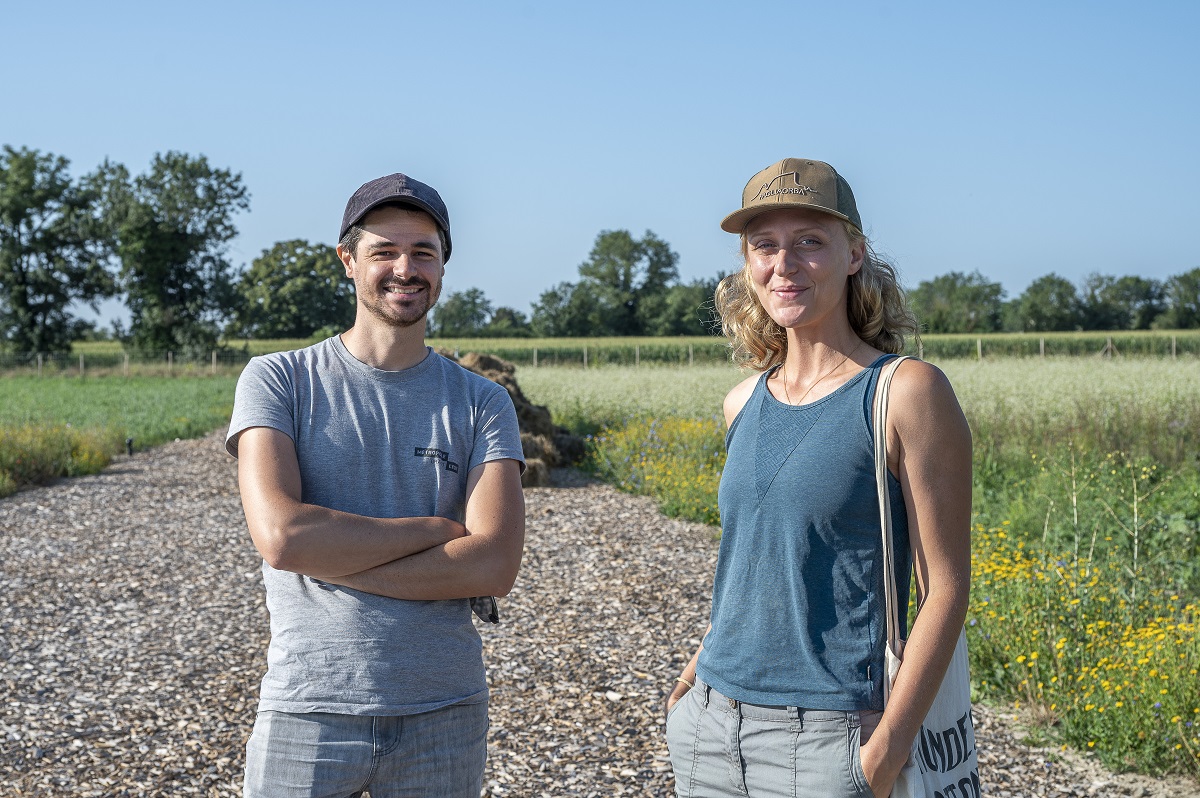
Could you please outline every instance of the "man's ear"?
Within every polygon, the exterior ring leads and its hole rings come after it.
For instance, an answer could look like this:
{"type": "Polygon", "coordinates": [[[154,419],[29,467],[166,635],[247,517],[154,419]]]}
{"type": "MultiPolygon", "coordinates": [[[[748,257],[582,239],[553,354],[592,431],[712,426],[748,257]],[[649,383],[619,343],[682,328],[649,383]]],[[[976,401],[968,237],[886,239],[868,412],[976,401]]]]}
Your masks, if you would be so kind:
{"type": "Polygon", "coordinates": [[[353,279],[354,275],[353,268],[353,256],[340,245],[337,245],[336,251],[339,258],[343,263],[345,270],[346,276],[353,279]]]}

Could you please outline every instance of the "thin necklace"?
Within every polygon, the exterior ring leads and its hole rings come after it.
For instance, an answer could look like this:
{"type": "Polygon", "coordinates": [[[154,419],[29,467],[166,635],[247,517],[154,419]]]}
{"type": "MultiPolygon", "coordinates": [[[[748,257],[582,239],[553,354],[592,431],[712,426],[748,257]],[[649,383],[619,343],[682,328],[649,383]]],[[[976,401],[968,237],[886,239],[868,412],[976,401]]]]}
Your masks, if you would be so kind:
{"type": "Polygon", "coordinates": [[[789,405],[799,405],[816,386],[818,384],[837,370],[855,354],[864,342],[860,339],[859,343],[832,368],[827,371],[811,384],[808,388],[794,404],[790,398],[790,393],[788,392],[786,366],[781,368],[782,375],[783,387],[789,405]]]}

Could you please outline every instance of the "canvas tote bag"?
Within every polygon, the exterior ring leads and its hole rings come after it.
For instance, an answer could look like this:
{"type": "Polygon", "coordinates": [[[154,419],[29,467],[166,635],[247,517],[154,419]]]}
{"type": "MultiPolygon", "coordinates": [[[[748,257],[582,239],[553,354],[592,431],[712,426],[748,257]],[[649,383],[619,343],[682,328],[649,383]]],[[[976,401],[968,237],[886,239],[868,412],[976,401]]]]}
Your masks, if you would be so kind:
{"type": "MultiPolygon", "coordinates": [[[[971,714],[968,654],[965,629],[960,632],[952,659],[932,705],[913,744],[909,758],[896,781],[891,794],[893,798],[980,798],[977,754],[971,714]]],[[[908,357],[899,357],[886,364],[881,371],[873,409],[877,487],[883,531],[883,562],[887,644],[885,652],[887,675],[884,681],[884,701],[886,705],[901,662],[903,642],[900,637],[899,611],[893,564],[891,507],[887,485],[886,418],[890,382],[898,365],[908,357]]]]}

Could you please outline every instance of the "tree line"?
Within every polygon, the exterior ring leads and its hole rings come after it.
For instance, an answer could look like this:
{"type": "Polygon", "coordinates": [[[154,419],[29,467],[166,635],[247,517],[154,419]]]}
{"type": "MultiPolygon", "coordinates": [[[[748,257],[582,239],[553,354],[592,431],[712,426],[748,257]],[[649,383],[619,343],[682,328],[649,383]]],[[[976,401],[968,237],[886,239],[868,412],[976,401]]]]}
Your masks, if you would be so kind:
{"type": "Polygon", "coordinates": [[[1200,328],[1200,267],[1160,281],[1135,275],[1117,277],[1095,273],[1088,275],[1079,286],[1054,273],[1035,279],[1020,296],[1008,300],[1001,284],[989,280],[977,271],[970,274],[953,272],[922,282],[907,294],[924,333],[975,333],[1002,332],[1102,331],[1200,328]]]}
{"type": "Polygon", "coordinates": [[[249,208],[249,196],[239,174],[211,166],[205,157],[173,152],[155,155],[147,171],[133,176],[124,165],[108,161],[76,180],[69,175],[69,162],[63,157],[5,145],[0,153],[0,332],[7,347],[17,352],[62,352],[91,328],[72,313],[73,302],[97,307],[99,300],[122,295],[132,315],[129,329],[116,332],[136,348],[186,353],[214,348],[230,312],[238,303],[236,274],[228,257],[228,243],[236,236],[233,215],[249,208]]]}
{"type": "Polygon", "coordinates": [[[566,337],[703,335],[713,333],[712,299],[719,277],[681,282],[677,269],[678,255],[650,230],[639,239],[626,230],[600,231],[586,260],[578,266],[579,281],[559,283],[543,292],[533,304],[530,317],[510,307],[494,308],[478,288],[448,294],[434,310],[430,334],[441,337],[566,337]]]}
{"type": "MultiPolygon", "coordinates": [[[[235,214],[249,210],[249,195],[240,175],[211,165],[205,157],[173,152],[155,155],[145,173],[134,175],[123,165],[107,161],[78,179],[71,178],[65,157],[5,145],[0,153],[0,339],[8,350],[24,353],[68,351],[75,339],[105,336],[72,311],[79,303],[97,310],[99,301],[120,296],[131,313],[128,329],[114,323],[113,336],[135,349],[197,354],[219,348],[222,338],[302,338],[335,333],[352,325],[355,311],[354,288],[332,246],[301,240],[278,241],[241,272],[230,262],[228,244],[236,235],[235,214]]],[[[542,293],[529,316],[511,307],[495,307],[477,287],[445,294],[430,320],[430,334],[443,337],[506,336],[698,335],[710,331],[709,307],[717,278],[682,283],[677,270],[678,255],[650,230],[639,239],[624,230],[601,231],[587,260],[579,266],[579,281],[561,283],[542,293]]]]}
{"type": "MultiPolygon", "coordinates": [[[[233,217],[249,209],[250,197],[240,175],[211,165],[205,157],[169,152],[155,155],[146,171],[135,176],[123,165],[107,161],[80,178],[71,178],[65,157],[5,145],[0,153],[0,340],[10,352],[67,352],[75,340],[102,334],[72,311],[80,303],[96,309],[101,300],[120,296],[131,313],[128,329],[114,323],[113,335],[134,349],[195,354],[219,348],[222,338],[308,338],[347,329],[355,315],[354,291],[332,246],[297,239],[277,242],[241,271],[230,262],[228,246],[237,233],[233,217]]],[[[528,316],[515,308],[493,305],[478,287],[445,294],[433,312],[428,332],[437,337],[546,337],[703,335],[717,331],[711,301],[720,276],[683,282],[678,275],[678,255],[649,229],[638,239],[627,230],[600,231],[574,282],[560,282],[541,293],[528,316]]],[[[1037,279],[1017,298],[1008,300],[1002,287],[979,273],[954,272],[923,282],[909,292],[913,308],[927,333],[977,333],[1002,331],[1109,330],[1200,327],[1200,268],[1160,281],[1137,276],[1115,277],[1093,274],[1079,287],[1054,273],[1037,279]]]]}

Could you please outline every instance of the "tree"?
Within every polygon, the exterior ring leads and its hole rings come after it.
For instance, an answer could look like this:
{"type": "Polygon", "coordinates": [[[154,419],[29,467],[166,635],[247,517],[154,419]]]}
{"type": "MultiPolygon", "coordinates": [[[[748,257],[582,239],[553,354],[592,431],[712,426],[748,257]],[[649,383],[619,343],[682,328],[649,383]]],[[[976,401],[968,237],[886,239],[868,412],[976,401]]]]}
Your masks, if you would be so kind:
{"type": "Polygon", "coordinates": [[[1091,274],[1086,277],[1083,284],[1081,295],[1084,328],[1094,330],[1149,329],[1166,308],[1166,292],[1161,282],[1136,276],[1116,278],[1107,275],[1091,274]]]}
{"type": "Polygon", "coordinates": [[[483,332],[484,337],[506,338],[513,337],[528,337],[532,334],[527,316],[519,311],[509,307],[503,306],[496,308],[483,332]]]}
{"type": "Polygon", "coordinates": [[[346,277],[344,267],[333,247],[297,239],[277,243],[257,257],[236,285],[239,301],[230,331],[240,337],[277,338],[306,338],[321,328],[346,329],[353,324],[355,315],[354,284],[346,277]]]}
{"type": "Polygon", "coordinates": [[[237,295],[227,252],[228,243],[236,234],[232,216],[249,208],[249,197],[239,174],[211,167],[204,156],[193,157],[177,152],[155,155],[148,172],[131,180],[124,166],[105,163],[98,181],[107,198],[109,218],[121,264],[121,283],[132,315],[130,335],[133,344],[143,349],[196,352],[215,347],[221,326],[235,308],[237,295]]]}
{"type": "Polygon", "coordinates": [[[1053,273],[1036,279],[1018,299],[1015,309],[1020,331],[1061,331],[1077,329],[1081,322],[1081,305],[1075,285],[1053,273]]]}
{"type": "Polygon", "coordinates": [[[1187,329],[1200,328],[1200,268],[1196,268],[1182,274],[1171,277],[1166,281],[1167,309],[1160,319],[1159,327],[1166,329],[1187,329]]]}
{"type": "Polygon", "coordinates": [[[672,284],[678,280],[678,255],[672,251],[667,243],[648,230],[641,239],[636,239],[626,230],[600,232],[587,259],[579,267],[579,273],[602,309],[603,327],[583,334],[620,335],[643,335],[647,321],[672,284]]]}
{"type": "Polygon", "coordinates": [[[451,293],[439,302],[434,314],[434,328],[438,337],[448,338],[457,337],[478,337],[484,334],[484,330],[492,313],[492,305],[481,290],[477,288],[470,288],[464,291],[451,293]]]}
{"type": "Polygon", "coordinates": [[[1117,279],[1111,286],[1111,292],[1115,301],[1125,306],[1129,315],[1128,329],[1149,330],[1167,307],[1165,286],[1161,281],[1135,276],[1124,276],[1117,279]]]}
{"type": "Polygon", "coordinates": [[[1117,297],[1114,291],[1116,280],[1113,276],[1092,273],[1085,277],[1082,284],[1080,294],[1081,326],[1087,330],[1122,330],[1130,328],[1131,314],[1128,307],[1117,297]]]}
{"type": "Polygon", "coordinates": [[[678,335],[700,336],[712,334],[719,329],[720,321],[716,315],[713,300],[717,284],[724,275],[719,275],[715,278],[697,279],[687,283],[677,283],[669,287],[659,301],[643,302],[639,308],[646,311],[643,323],[644,334],[657,336],[678,335]],[[655,312],[649,312],[652,307],[655,312]]]}
{"type": "Polygon", "coordinates": [[[593,284],[585,282],[575,283],[562,282],[543,292],[537,301],[533,303],[531,325],[534,335],[542,337],[580,337],[606,334],[601,305],[594,293],[593,284]]]}
{"type": "Polygon", "coordinates": [[[677,269],[678,255],[650,230],[637,240],[627,230],[606,230],[599,234],[587,259],[579,267],[580,280],[576,283],[562,282],[544,291],[534,305],[529,327],[534,335],[549,337],[666,335],[705,335],[715,331],[712,301],[718,279],[699,279],[686,284],[680,283],[677,269]]]}
{"type": "Polygon", "coordinates": [[[22,353],[68,351],[80,325],[67,310],[73,300],[92,304],[113,292],[113,283],[108,270],[109,248],[102,229],[96,219],[97,193],[69,179],[67,159],[25,148],[17,150],[5,144],[0,155],[0,332],[14,350],[22,353]]]}
{"type": "Polygon", "coordinates": [[[926,333],[970,333],[993,332],[1001,328],[1004,291],[1001,285],[987,280],[979,271],[968,274],[953,272],[920,283],[909,295],[911,306],[926,333]]]}

